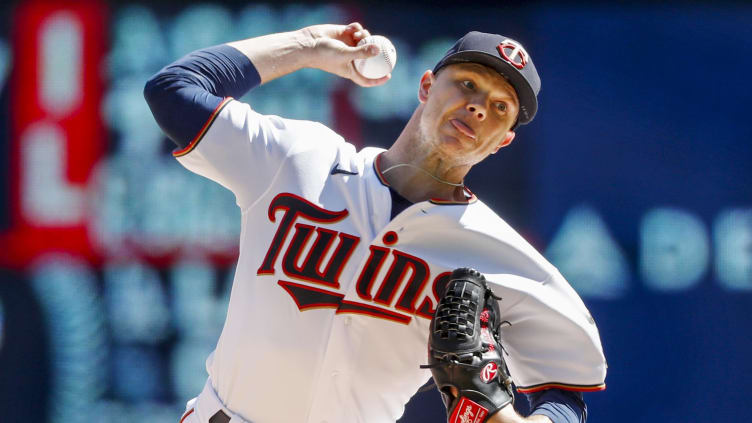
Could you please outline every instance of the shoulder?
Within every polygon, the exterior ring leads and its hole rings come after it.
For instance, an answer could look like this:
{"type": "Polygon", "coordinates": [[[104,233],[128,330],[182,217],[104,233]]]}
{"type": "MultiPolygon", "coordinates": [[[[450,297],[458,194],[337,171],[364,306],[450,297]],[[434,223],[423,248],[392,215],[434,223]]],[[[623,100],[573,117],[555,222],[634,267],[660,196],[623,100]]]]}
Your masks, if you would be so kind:
{"type": "Polygon", "coordinates": [[[247,138],[253,141],[269,145],[278,144],[291,148],[306,150],[313,148],[323,148],[345,143],[344,138],[327,126],[319,122],[286,118],[281,116],[260,113],[254,109],[247,103],[229,98],[209,123],[210,127],[208,133],[211,137],[223,139],[234,138],[247,138]]]}
{"type": "Polygon", "coordinates": [[[341,136],[324,124],[315,121],[286,118],[281,116],[261,113],[253,109],[250,104],[230,98],[225,107],[223,107],[218,116],[237,125],[244,125],[249,121],[257,121],[265,126],[265,129],[271,130],[297,132],[301,135],[308,134],[336,138],[342,140],[341,136]]]}
{"type": "Polygon", "coordinates": [[[474,242],[472,243],[477,251],[490,251],[496,264],[506,269],[515,269],[518,274],[534,280],[543,281],[556,274],[556,270],[534,246],[485,203],[480,200],[476,200],[467,206],[459,218],[459,223],[463,230],[473,234],[474,242]]]}
{"type": "Polygon", "coordinates": [[[496,239],[507,241],[513,243],[527,243],[509,224],[492,209],[482,201],[477,198],[469,204],[467,208],[460,218],[460,222],[465,229],[480,232],[488,235],[496,239]]]}

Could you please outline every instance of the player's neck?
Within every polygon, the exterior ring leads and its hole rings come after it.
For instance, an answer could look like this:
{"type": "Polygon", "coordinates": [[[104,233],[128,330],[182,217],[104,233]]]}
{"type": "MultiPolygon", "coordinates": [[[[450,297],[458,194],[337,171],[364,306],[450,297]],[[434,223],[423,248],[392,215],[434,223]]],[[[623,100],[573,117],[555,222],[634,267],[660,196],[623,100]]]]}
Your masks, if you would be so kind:
{"type": "Polygon", "coordinates": [[[384,178],[398,193],[412,202],[425,201],[433,198],[459,201],[465,199],[465,194],[463,180],[470,167],[454,166],[446,160],[431,147],[429,142],[422,138],[418,123],[420,116],[420,110],[416,110],[398,138],[387,152],[383,153],[380,159],[380,169],[384,178]]]}
{"type": "Polygon", "coordinates": [[[400,166],[405,163],[393,163],[382,159],[380,162],[382,174],[387,183],[403,197],[414,203],[431,199],[437,199],[459,201],[465,200],[466,198],[464,187],[460,184],[449,184],[437,181],[432,176],[418,168],[413,168],[409,166],[400,166]],[[387,173],[382,171],[387,169],[387,173]]]}

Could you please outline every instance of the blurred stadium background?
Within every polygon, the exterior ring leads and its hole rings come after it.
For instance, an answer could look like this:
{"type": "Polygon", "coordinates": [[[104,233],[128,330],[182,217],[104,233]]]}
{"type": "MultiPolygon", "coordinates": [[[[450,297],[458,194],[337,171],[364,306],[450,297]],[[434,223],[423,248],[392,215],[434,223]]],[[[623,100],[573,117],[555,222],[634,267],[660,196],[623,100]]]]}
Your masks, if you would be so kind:
{"type": "MultiPolygon", "coordinates": [[[[390,36],[398,49],[398,62],[391,83],[367,90],[318,71],[304,70],[261,87],[244,99],[264,113],[322,121],[357,145],[389,146],[416,105],[417,80],[455,39],[472,29],[505,33],[525,43],[543,79],[539,114],[532,124],[519,130],[516,142],[472,172],[468,185],[556,264],[582,296],[599,325],[609,367],[606,392],[587,394],[591,422],[723,422],[745,418],[752,371],[752,125],[750,115],[752,51],[752,6],[744,3],[676,2],[609,3],[503,2],[493,6],[450,3],[264,3],[172,1],[168,3],[30,0],[0,7],[0,328],[0,422],[177,422],[186,401],[200,391],[205,379],[204,360],[213,347],[223,323],[237,250],[239,215],[230,192],[181,168],[169,155],[171,148],[154,122],[141,95],[145,80],[162,66],[196,48],[317,23],[361,21],[373,32],[390,36]]],[[[443,421],[443,407],[434,392],[416,395],[401,422],[443,421]]]]}

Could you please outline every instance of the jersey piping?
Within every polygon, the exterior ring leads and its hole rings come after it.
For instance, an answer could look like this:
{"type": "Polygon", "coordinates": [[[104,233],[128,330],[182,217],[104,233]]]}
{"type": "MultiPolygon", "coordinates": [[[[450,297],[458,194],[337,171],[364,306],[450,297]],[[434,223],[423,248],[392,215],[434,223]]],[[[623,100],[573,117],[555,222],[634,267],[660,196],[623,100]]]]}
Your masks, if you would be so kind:
{"type": "Polygon", "coordinates": [[[180,421],[180,423],[183,423],[186,419],[189,415],[190,416],[193,412],[194,414],[195,408],[192,408],[184,414],[180,421]]]}
{"type": "Polygon", "coordinates": [[[547,383],[523,387],[517,387],[517,391],[521,393],[527,394],[549,389],[557,389],[582,392],[592,392],[606,390],[606,385],[605,383],[593,385],[577,385],[552,382],[551,383],[547,383]]]}
{"type": "Polygon", "coordinates": [[[185,155],[192,151],[198,144],[203,138],[206,133],[219,114],[222,110],[232,99],[232,97],[226,97],[215,109],[210,116],[198,133],[194,138],[185,148],[181,149],[177,149],[172,153],[174,157],[180,157],[185,155]]]}

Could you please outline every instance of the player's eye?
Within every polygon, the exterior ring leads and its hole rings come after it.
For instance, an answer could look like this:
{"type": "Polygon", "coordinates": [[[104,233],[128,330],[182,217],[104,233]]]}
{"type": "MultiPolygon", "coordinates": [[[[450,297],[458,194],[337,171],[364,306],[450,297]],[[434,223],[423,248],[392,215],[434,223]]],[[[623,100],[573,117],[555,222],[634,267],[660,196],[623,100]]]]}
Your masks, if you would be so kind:
{"type": "Polygon", "coordinates": [[[465,80],[461,82],[462,86],[468,89],[473,90],[475,89],[475,85],[472,81],[466,80],[465,80]]]}
{"type": "Polygon", "coordinates": [[[495,105],[495,106],[499,111],[504,112],[507,110],[507,106],[506,103],[502,102],[497,102],[495,105]]]}

